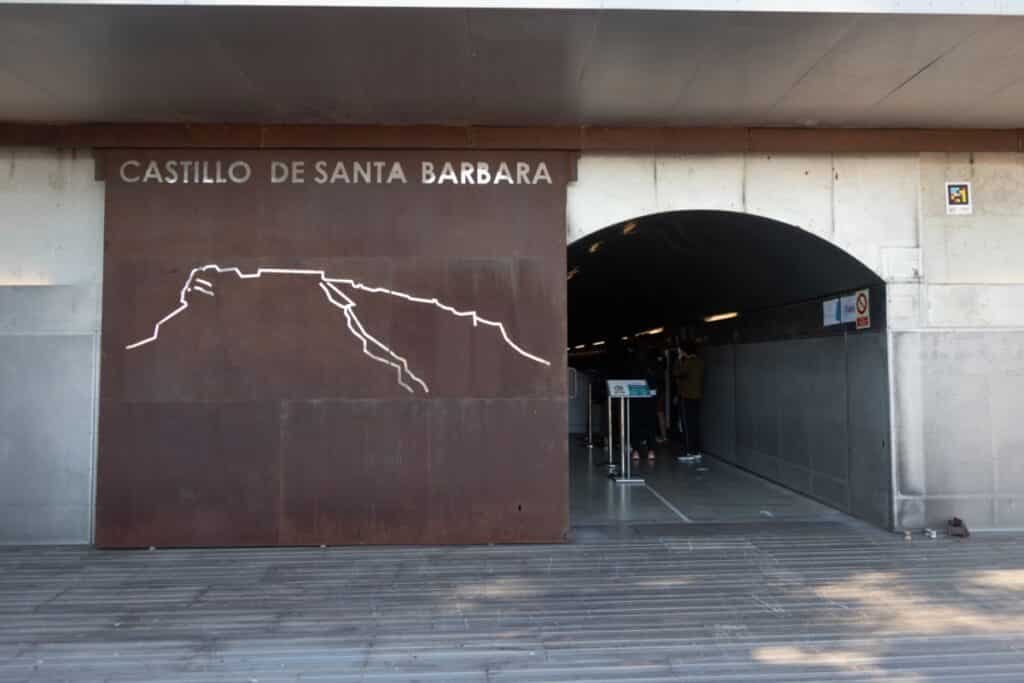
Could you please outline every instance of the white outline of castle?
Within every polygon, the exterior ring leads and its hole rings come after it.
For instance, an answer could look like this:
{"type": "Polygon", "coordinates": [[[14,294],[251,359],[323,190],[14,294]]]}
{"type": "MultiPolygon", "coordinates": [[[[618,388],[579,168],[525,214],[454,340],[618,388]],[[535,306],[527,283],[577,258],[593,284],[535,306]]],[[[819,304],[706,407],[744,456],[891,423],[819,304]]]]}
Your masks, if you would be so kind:
{"type": "Polygon", "coordinates": [[[362,344],[363,353],[374,360],[396,369],[397,383],[410,393],[416,393],[412,385],[405,380],[420,386],[424,393],[429,393],[429,386],[410,369],[407,359],[399,355],[367,331],[355,312],[357,304],[337,286],[344,285],[357,290],[373,293],[382,293],[415,303],[431,305],[456,317],[471,318],[474,326],[482,325],[497,328],[506,344],[521,356],[539,364],[550,366],[551,362],[526,351],[512,340],[503,323],[483,318],[475,310],[461,311],[434,298],[418,297],[404,292],[368,285],[349,278],[329,278],[323,270],[260,267],[253,272],[245,273],[240,268],[210,264],[193,268],[180,291],[178,306],[155,324],[152,335],[126,346],[126,350],[132,350],[156,341],[159,337],[160,327],[187,309],[189,302],[186,295],[192,290],[211,297],[215,296],[213,283],[199,276],[205,272],[234,273],[242,280],[259,278],[265,275],[290,275],[318,277],[317,283],[330,304],[342,310],[346,318],[348,329],[362,344]]]}

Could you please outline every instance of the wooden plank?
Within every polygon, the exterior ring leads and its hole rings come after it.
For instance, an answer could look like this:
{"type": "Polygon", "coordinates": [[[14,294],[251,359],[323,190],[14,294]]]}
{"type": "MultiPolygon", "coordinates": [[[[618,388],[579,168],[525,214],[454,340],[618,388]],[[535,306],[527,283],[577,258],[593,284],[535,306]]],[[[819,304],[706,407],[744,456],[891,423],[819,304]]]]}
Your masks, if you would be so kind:
{"type": "Polygon", "coordinates": [[[549,546],[205,549],[108,552],[73,546],[6,548],[0,555],[0,680],[107,680],[187,683],[200,680],[461,681],[686,681],[905,680],[1024,680],[1019,633],[1024,614],[1018,579],[1024,569],[1024,545],[1017,535],[976,534],[966,541],[917,537],[911,542],[882,531],[833,524],[797,525],[765,523],[743,525],[645,525],[633,529],[662,533],[584,544],[549,546]]]}

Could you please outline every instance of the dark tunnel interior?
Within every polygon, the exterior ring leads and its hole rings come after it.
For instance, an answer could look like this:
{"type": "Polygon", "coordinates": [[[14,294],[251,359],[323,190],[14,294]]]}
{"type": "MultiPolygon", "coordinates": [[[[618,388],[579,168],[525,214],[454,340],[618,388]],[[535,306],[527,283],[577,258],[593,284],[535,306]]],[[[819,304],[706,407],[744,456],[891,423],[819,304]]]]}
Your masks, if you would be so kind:
{"type": "MultiPolygon", "coordinates": [[[[731,465],[831,507],[888,529],[891,525],[891,468],[885,284],[873,271],[836,245],[791,225],[752,215],[717,211],[684,211],[651,215],[612,225],[568,246],[568,360],[575,380],[587,386],[570,397],[570,434],[592,429],[605,434],[606,379],[644,379],[659,402],[640,400],[632,410],[630,441],[634,450],[677,448],[714,457],[713,473],[731,465]],[[840,297],[867,305],[868,315],[828,317],[822,303],[840,297]],[[685,381],[690,371],[682,358],[698,358],[697,383],[685,381]],[[655,438],[655,405],[662,405],[661,446],[655,438]]],[[[671,468],[657,483],[667,487],[708,486],[710,500],[748,506],[748,493],[708,476],[671,468]]],[[[728,515],[722,507],[712,514],[681,493],[673,502],[690,515],[728,515]]]]}
{"type": "Polygon", "coordinates": [[[568,338],[570,347],[630,335],[653,328],[675,328],[721,312],[754,312],[882,284],[881,278],[855,258],[829,242],[792,225],[749,214],[719,211],[677,211],[646,216],[610,226],[577,241],[568,246],[568,338]]]}

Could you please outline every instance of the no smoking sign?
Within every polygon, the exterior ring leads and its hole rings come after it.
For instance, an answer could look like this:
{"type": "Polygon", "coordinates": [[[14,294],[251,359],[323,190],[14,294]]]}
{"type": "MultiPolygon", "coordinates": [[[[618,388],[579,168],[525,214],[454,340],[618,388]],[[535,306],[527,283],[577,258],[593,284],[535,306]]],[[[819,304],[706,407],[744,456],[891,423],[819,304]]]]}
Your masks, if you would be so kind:
{"type": "Polygon", "coordinates": [[[856,314],[856,329],[867,329],[871,327],[870,309],[870,291],[866,289],[857,291],[855,300],[856,314]]]}

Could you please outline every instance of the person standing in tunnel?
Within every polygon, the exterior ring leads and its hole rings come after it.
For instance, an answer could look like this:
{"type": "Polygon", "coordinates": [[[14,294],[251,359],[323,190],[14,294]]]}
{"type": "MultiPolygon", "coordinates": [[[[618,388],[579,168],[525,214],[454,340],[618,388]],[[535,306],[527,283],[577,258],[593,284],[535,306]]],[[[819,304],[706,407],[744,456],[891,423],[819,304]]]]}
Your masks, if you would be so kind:
{"type": "Polygon", "coordinates": [[[701,454],[700,429],[700,403],[702,398],[704,374],[704,363],[694,342],[688,341],[682,345],[682,356],[678,365],[676,377],[677,387],[682,404],[681,416],[684,435],[684,457],[691,457],[701,454]]]}
{"type": "Polygon", "coordinates": [[[655,404],[657,421],[657,434],[654,441],[658,444],[666,442],[668,438],[668,420],[665,401],[668,394],[668,370],[670,359],[668,348],[659,348],[654,349],[655,357],[655,378],[656,396],[654,400],[655,404]]]}

